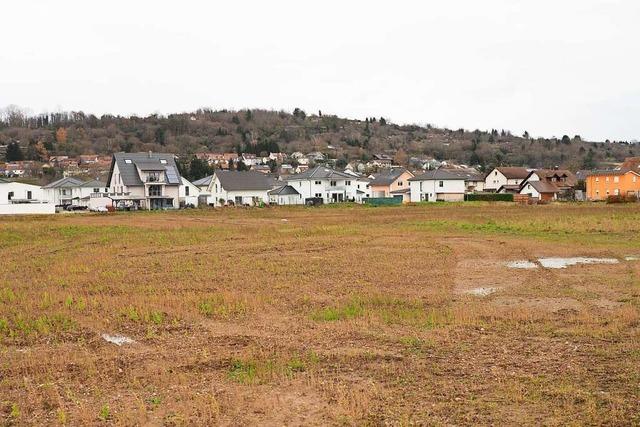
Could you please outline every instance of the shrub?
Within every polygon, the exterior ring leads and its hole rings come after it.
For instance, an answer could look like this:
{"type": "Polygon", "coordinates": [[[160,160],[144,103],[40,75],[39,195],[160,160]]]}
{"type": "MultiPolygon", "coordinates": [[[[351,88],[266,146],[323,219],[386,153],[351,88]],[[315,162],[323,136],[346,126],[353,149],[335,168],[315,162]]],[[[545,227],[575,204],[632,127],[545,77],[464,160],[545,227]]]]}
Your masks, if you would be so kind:
{"type": "Polygon", "coordinates": [[[514,194],[506,193],[476,193],[472,194],[465,194],[465,201],[492,201],[513,202],[514,200],[514,194]]]}

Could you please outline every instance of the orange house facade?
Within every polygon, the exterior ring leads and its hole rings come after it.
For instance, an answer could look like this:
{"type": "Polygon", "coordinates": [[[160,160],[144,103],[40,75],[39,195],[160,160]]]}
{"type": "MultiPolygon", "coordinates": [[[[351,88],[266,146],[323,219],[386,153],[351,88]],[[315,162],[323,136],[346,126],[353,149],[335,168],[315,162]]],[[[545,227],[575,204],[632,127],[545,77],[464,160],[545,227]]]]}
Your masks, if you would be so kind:
{"type": "Polygon", "coordinates": [[[640,173],[626,169],[621,170],[593,171],[586,178],[586,193],[587,199],[595,201],[601,200],[605,200],[610,196],[640,196],[640,173]]]}

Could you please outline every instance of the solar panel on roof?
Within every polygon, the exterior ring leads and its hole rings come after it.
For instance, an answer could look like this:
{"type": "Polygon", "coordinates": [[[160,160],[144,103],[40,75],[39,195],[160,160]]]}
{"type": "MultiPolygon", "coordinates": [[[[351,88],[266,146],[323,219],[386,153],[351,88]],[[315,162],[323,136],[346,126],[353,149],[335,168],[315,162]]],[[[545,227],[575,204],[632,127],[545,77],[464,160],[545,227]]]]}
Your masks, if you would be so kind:
{"type": "Polygon", "coordinates": [[[170,166],[169,165],[166,169],[167,182],[170,184],[180,184],[180,182],[178,174],[174,167],[170,166]]]}

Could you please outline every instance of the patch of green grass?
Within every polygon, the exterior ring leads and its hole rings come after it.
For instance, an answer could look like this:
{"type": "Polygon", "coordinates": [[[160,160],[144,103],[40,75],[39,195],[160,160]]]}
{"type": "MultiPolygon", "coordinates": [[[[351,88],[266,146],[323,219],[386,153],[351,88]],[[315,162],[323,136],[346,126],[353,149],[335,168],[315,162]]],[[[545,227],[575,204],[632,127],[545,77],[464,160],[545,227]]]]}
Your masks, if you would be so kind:
{"type": "Polygon", "coordinates": [[[226,319],[242,317],[248,312],[247,304],[241,300],[230,300],[221,295],[213,295],[204,299],[199,302],[197,307],[200,314],[206,317],[226,319]]]}
{"type": "Polygon", "coordinates": [[[257,368],[256,363],[253,361],[233,360],[228,374],[231,379],[237,382],[245,384],[249,383],[253,383],[256,379],[256,374],[257,368]]]}

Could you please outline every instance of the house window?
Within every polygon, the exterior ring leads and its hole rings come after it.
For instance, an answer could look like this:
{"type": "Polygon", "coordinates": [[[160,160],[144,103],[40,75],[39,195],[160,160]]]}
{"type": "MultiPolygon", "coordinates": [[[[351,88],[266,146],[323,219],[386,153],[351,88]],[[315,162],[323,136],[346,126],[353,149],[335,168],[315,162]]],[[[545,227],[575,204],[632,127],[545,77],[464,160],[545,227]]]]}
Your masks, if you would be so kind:
{"type": "Polygon", "coordinates": [[[606,177],[605,180],[605,182],[609,182],[609,177],[606,177]]]}
{"type": "Polygon", "coordinates": [[[8,192],[8,200],[12,200],[12,199],[14,196],[14,192],[12,191],[13,192],[8,192]]]}
{"type": "Polygon", "coordinates": [[[615,189],[614,191],[614,195],[617,195],[615,196],[619,195],[619,189],[615,189]]]}
{"type": "Polygon", "coordinates": [[[321,185],[321,181],[315,181],[315,185],[321,185]]]}
{"type": "Polygon", "coordinates": [[[190,189],[187,185],[185,188],[185,196],[189,196],[189,191],[190,189]]]}
{"type": "Polygon", "coordinates": [[[32,191],[27,191],[27,199],[30,200],[32,199],[32,191]]]}
{"type": "Polygon", "coordinates": [[[322,194],[320,193],[315,193],[315,197],[318,198],[322,198],[322,194]]]}
{"type": "Polygon", "coordinates": [[[61,192],[62,195],[67,195],[66,189],[62,189],[61,192]]]}
{"type": "Polygon", "coordinates": [[[635,183],[637,180],[637,176],[633,175],[632,179],[632,183],[633,182],[635,183]]]}
{"type": "Polygon", "coordinates": [[[93,193],[98,193],[99,192],[99,188],[93,188],[93,193]]]}
{"type": "Polygon", "coordinates": [[[130,159],[125,159],[125,163],[127,164],[131,164],[132,162],[132,160],[130,159]]]}
{"type": "Polygon", "coordinates": [[[439,186],[441,189],[444,185],[444,182],[443,181],[439,181],[439,186]]]}
{"type": "Polygon", "coordinates": [[[160,162],[162,164],[167,164],[167,160],[163,159],[161,159],[160,162]]]}
{"type": "Polygon", "coordinates": [[[151,185],[153,186],[149,186],[149,195],[150,197],[154,197],[161,196],[161,189],[162,187],[158,185],[151,185]]]}
{"type": "Polygon", "coordinates": [[[351,181],[345,181],[345,186],[350,186],[351,185],[351,181]]]}
{"type": "Polygon", "coordinates": [[[335,186],[337,185],[337,182],[335,181],[330,181],[330,186],[334,187],[335,186]]]}
{"type": "MultiPolygon", "coordinates": [[[[497,176],[498,172],[496,171],[494,171],[494,176],[497,176]]],[[[494,182],[495,182],[495,181],[494,180],[494,182]]]]}
{"type": "Polygon", "coordinates": [[[159,182],[160,180],[160,173],[158,172],[149,172],[147,176],[147,182],[159,182]]]}
{"type": "Polygon", "coordinates": [[[618,183],[619,182],[619,178],[620,177],[616,176],[614,178],[614,183],[618,183]]]}
{"type": "Polygon", "coordinates": [[[599,182],[599,177],[595,177],[595,182],[599,182]]]}
{"type": "Polygon", "coordinates": [[[403,182],[402,181],[398,181],[397,185],[399,186],[403,186],[403,182]]]}

